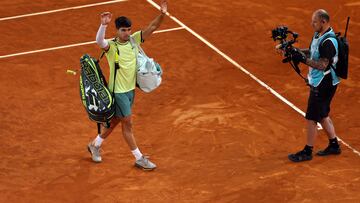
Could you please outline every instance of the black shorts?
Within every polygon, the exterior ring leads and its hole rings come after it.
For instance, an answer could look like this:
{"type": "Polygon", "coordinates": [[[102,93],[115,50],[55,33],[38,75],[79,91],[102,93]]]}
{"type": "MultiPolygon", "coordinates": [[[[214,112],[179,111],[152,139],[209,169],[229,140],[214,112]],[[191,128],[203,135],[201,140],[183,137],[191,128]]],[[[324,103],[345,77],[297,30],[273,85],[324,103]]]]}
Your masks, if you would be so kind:
{"type": "Polygon", "coordinates": [[[319,86],[315,88],[313,87],[310,88],[310,94],[309,96],[307,110],[305,118],[308,120],[312,120],[317,122],[321,122],[322,119],[327,117],[330,111],[330,105],[337,88],[337,85],[333,86],[332,83],[332,78],[331,73],[325,76],[319,86]]]}

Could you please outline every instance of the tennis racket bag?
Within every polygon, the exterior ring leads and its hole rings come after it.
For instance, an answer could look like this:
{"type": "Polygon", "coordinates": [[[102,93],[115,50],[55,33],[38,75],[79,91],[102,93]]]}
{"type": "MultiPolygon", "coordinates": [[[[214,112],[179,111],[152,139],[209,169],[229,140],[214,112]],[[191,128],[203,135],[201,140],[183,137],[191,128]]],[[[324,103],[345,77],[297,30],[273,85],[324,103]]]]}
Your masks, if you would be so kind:
{"type": "Polygon", "coordinates": [[[100,67],[98,61],[87,54],[84,54],[80,59],[81,70],[80,73],[80,94],[81,100],[90,119],[98,123],[108,123],[115,114],[115,107],[114,103],[113,94],[109,91],[107,87],[107,83],[103,75],[100,67]]]}

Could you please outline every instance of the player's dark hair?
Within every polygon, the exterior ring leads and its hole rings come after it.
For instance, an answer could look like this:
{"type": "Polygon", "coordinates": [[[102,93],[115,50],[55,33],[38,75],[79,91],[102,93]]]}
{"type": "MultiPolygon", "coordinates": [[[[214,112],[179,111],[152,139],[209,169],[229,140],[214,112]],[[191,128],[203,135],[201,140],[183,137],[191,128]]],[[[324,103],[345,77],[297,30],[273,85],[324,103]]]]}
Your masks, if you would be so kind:
{"type": "Polygon", "coordinates": [[[116,18],[115,23],[116,28],[118,29],[122,27],[131,27],[132,24],[130,19],[124,16],[123,16],[116,18]]]}

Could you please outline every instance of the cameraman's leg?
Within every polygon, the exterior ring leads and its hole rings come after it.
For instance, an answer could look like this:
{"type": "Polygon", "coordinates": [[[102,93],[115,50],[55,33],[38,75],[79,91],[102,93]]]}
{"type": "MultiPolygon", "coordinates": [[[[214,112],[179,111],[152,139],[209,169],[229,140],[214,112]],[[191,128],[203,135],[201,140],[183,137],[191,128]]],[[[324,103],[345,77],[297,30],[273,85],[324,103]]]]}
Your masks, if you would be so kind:
{"type": "Polygon", "coordinates": [[[307,110],[305,118],[307,119],[307,145],[311,147],[313,147],[315,143],[315,140],[317,136],[317,123],[321,121],[321,98],[320,100],[318,89],[311,89],[309,97],[307,110]]]}
{"type": "Polygon", "coordinates": [[[317,133],[317,128],[316,122],[311,120],[307,120],[307,143],[303,149],[303,150],[296,152],[298,153],[290,154],[288,156],[289,160],[293,161],[294,162],[300,162],[310,160],[312,159],[312,154],[313,144],[314,144],[317,133]]]}
{"type": "Polygon", "coordinates": [[[324,150],[321,150],[316,154],[320,156],[325,156],[333,154],[340,154],[341,150],[337,139],[335,129],[332,121],[328,115],[330,111],[330,107],[331,101],[336,91],[337,87],[338,86],[332,86],[331,82],[327,87],[326,90],[326,94],[324,97],[323,113],[324,117],[321,121],[321,124],[327,135],[329,140],[329,144],[328,145],[324,150]]]}
{"type": "Polygon", "coordinates": [[[308,101],[308,105],[306,114],[307,124],[307,143],[304,148],[303,150],[296,152],[298,153],[290,154],[288,156],[289,160],[293,161],[294,162],[300,162],[310,160],[312,159],[312,151],[313,147],[317,134],[317,122],[319,113],[318,108],[318,106],[317,93],[313,91],[310,91],[310,93],[308,101]]]}
{"type": "Polygon", "coordinates": [[[321,120],[321,124],[327,135],[329,139],[334,139],[336,136],[335,129],[332,121],[328,115],[329,115],[330,111],[330,107],[332,99],[335,94],[337,87],[337,85],[333,86],[332,83],[331,77],[327,76],[325,79],[324,84],[322,88],[322,95],[323,103],[321,107],[321,112],[323,119],[321,120]]]}
{"type": "Polygon", "coordinates": [[[321,124],[327,135],[329,139],[334,139],[336,136],[335,129],[332,121],[329,116],[327,117],[323,119],[322,118],[321,124]]]}
{"type": "Polygon", "coordinates": [[[317,122],[312,120],[307,120],[307,145],[312,147],[313,145],[314,147],[315,140],[317,136],[317,122]]]}
{"type": "Polygon", "coordinates": [[[329,139],[329,143],[327,147],[323,150],[318,151],[317,154],[319,156],[325,156],[333,154],[337,155],[341,153],[341,149],[338,143],[338,141],[335,132],[334,126],[330,118],[331,117],[327,117],[323,119],[321,123],[329,139]]]}

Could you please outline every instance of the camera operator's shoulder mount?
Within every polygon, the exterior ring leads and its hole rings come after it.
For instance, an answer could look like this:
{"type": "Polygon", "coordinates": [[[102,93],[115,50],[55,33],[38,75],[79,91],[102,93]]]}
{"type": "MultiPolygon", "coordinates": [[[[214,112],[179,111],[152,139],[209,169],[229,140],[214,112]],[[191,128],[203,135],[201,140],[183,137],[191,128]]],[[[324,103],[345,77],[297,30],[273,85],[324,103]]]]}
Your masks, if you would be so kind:
{"type": "Polygon", "coordinates": [[[304,79],[305,83],[308,84],[308,79],[303,76],[302,75],[299,66],[300,61],[294,60],[292,56],[293,56],[294,52],[296,52],[296,48],[292,46],[294,45],[293,44],[297,42],[297,38],[299,37],[298,33],[291,31],[285,26],[281,26],[272,30],[272,37],[274,41],[280,40],[280,44],[276,47],[284,51],[284,56],[285,58],[281,61],[284,63],[290,63],[292,67],[299,76],[304,79]],[[292,39],[288,40],[287,41],[288,34],[292,34],[292,39]]]}

